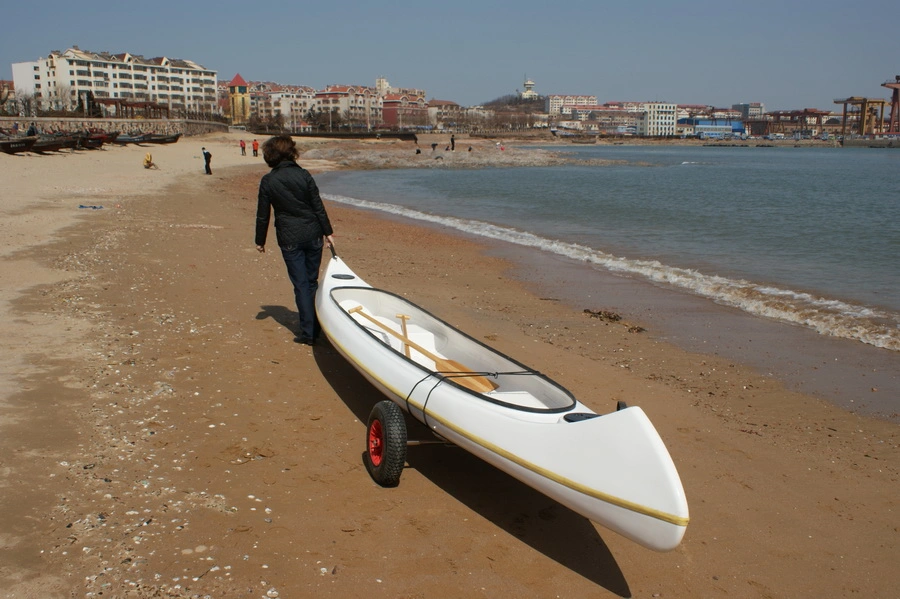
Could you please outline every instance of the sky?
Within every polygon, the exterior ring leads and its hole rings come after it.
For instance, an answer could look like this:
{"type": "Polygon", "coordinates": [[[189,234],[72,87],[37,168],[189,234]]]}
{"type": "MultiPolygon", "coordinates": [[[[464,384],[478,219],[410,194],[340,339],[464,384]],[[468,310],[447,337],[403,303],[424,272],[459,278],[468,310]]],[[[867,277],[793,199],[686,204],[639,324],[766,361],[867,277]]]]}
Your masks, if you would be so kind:
{"type": "Polygon", "coordinates": [[[12,79],[11,63],[34,61],[76,45],[83,50],[189,59],[217,72],[219,80],[229,81],[238,72],[247,80],[303,85],[321,89],[330,84],[374,86],[376,78],[385,77],[392,86],[425,89],[428,99],[451,100],[468,107],[521,91],[526,77],[534,81],[537,93],[595,95],[599,103],[614,101],[659,101],[727,107],[737,103],[762,102],[768,111],[810,108],[841,111],[833,100],[853,96],[890,99],[890,91],[880,85],[900,74],[900,0],[869,0],[864,3],[830,0],[759,0],[755,2],[642,0],[569,0],[558,4],[544,0],[484,0],[364,2],[329,0],[318,3],[272,0],[267,3],[229,0],[155,0],[149,3],[78,2],[54,0],[34,2],[3,0],[0,40],[0,79],[12,79]]]}

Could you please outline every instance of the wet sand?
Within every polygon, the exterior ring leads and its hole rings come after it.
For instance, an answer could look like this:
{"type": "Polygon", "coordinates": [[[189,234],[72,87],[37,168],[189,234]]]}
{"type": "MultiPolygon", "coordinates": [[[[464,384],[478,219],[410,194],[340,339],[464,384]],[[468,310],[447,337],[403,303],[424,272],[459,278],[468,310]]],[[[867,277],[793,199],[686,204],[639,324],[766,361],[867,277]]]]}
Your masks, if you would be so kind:
{"type": "MultiPolygon", "coordinates": [[[[0,586],[4,597],[370,596],[375,597],[710,597],[894,596],[899,583],[897,424],[847,412],[818,397],[796,393],[738,360],[680,350],[654,334],[652,321],[619,307],[625,323],[650,325],[644,334],[594,317],[517,279],[515,260],[476,240],[328,204],[340,253],[370,283],[400,293],[476,337],[559,381],[597,412],[612,411],[618,399],[643,408],[657,427],[681,473],[693,517],[681,547],[658,555],[604,530],[454,447],[412,447],[400,487],[385,490],[372,483],[362,464],[364,423],[379,395],[325,342],[311,348],[292,343],[292,294],[278,253],[257,254],[252,239],[256,186],[265,166],[239,154],[235,137],[184,140],[153,152],[161,171],[143,171],[141,147],[36,159],[0,155],[0,168],[16,199],[0,205],[3,363],[0,445],[0,586]],[[202,175],[201,144],[213,151],[213,177],[202,175]]],[[[314,172],[344,166],[324,159],[301,161],[314,172]]]]}

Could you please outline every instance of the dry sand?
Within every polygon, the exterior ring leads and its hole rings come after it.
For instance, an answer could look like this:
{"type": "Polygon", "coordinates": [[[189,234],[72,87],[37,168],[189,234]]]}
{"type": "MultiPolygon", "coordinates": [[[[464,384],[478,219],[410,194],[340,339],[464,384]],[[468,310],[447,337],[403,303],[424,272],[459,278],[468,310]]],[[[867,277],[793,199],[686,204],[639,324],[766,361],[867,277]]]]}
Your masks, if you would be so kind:
{"type": "MultiPolygon", "coordinates": [[[[236,135],[222,134],[151,148],[160,171],[140,167],[145,148],[128,147],[45,157],[0,155],[3,195],[0,201],[0,344],[0,596],[13,598],[102,597],[740,597],[896,597],[900,586],[899,433],[896,424],[850,414],[814,397],[792,393],[746,366],[676,349],[654,338],[535,295],[509,276],[511,265],[470,240],[335,205],[328,205],[343,258],[372,284],[396,291],[500,350],[552,376],[598,412],[611,411],[618,399],[644,408],[666,442],[683,479],[693,517],[682,546],[668,554],[653,553],[591,523],[458,449],[441,446],[413,447],[399,488],[383,490],[372,482],[362,464],[364,421],[379,395],[325,342],[311,348],[292,343],[292,294],[278,253],[257,254],[252,240],[256,186],[265,169],[260,158],[240,157],[236,135]],[[201,144],[213,152],[213,176],[202,175],[201,144]]],[[[409,143],[341,144],[320,141],[301,162],[312,171],[359,166],[352,153],[370,149],[369,166],[393,152],[405,161],[413,150],[409,143]]]]}

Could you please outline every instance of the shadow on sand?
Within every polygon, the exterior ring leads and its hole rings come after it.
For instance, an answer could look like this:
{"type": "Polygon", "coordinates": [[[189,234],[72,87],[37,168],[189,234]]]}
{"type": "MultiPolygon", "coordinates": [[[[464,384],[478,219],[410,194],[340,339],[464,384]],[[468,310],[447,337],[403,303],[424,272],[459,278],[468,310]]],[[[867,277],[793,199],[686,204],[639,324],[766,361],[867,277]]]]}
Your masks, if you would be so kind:
{"type": "Polygon", "coordinates": [[[260,306],[260,311],[255,317],[256,320],[265,320],[270,317],[276,322],[290,331],[294,332],[298,325],[298,316],[296,310],[292,310],[284,306],[266,305],[260,306]]]}
{"type": "MultiPolygon", "coordinates": [[[[590,521],[465,451],[450,445],[423,445],[408,448],[407,467],[414,469],[475,512],[541,553],[620,597],[631,597],[631,591],[615,559],[590,521]]],[[[361,376],[323,337],[317,342],[313,352],[316,362],[325,378],[339,397],[362,423],[367,423],[372,406],[386,397],[361,376]]],[[[434,439],[427,427],[407,416],[409,439],[434,439]]],[[[360,446],[366,432],[360,429],[360,446]]],[[[280,322],[278,313],[269,313],[280,322]]]]}

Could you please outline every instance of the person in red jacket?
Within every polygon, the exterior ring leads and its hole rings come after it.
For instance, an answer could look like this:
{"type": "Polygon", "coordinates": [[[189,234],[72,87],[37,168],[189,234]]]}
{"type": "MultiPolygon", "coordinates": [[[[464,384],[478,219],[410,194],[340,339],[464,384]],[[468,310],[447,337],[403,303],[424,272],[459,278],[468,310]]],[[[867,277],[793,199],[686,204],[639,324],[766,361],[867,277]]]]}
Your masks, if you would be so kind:
{"type": "Polygon", "coordinates": [[[252,143],[253,156],[255,157],[258,156],[259,143],[258,140],[254,139],[252,143]]]}
{"type": "Polygon", "coordinates": [[[285,134],[268,139],[263,145],[263,158],[272,171],[262,177],[259,188],[255,239],[257,250],[264,253],[270,216],[274,210],[276,237],[293,287],[299,318],[295,341],[312,346],[319,332],[314,303],[324,243],[331,246],[333,230],[315,182],[311,174],[296,162],[299,154],[293,139],[285,134]]]}

